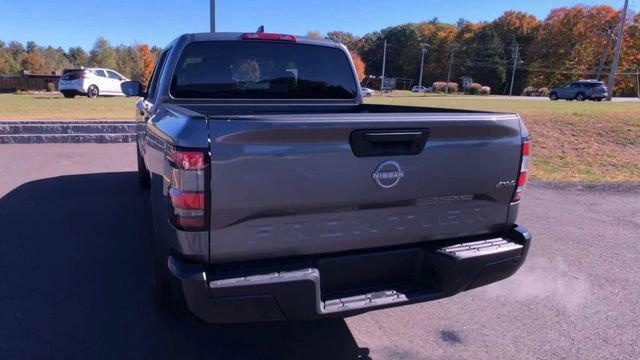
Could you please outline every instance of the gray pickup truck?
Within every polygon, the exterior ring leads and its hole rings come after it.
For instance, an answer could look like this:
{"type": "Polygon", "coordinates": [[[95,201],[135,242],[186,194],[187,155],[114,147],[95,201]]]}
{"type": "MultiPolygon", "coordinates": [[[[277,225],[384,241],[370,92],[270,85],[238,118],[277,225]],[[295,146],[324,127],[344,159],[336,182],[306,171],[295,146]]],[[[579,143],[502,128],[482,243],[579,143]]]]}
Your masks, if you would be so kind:
{"type": "Polygon", "coordinates": [[[343,317],[374,310],[443,298],[509,277],[524,263],[532,239],[529,231],[515,222],[527,175],[529,147],[528,132],[517,114],[362,104],[361,87],[346,47],[333,41],[259,32],[185,34],[171,42],[159,57],[148,87],[134,81],[122,83],[124,94],[141,97],[137,104],[139,184],[150,189],[154,244],[154,287],[158,305],[167,310],[188,309],[206,322],[227,323],[343,317]]]}

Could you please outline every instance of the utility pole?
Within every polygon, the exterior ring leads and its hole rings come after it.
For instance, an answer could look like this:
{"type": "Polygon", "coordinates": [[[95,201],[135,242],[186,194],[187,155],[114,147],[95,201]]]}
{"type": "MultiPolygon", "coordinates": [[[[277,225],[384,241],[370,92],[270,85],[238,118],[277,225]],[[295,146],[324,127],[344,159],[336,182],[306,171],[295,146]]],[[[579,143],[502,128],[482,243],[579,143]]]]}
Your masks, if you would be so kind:
{"type": "Polygon", "coordinates": [[[510,91],[509,95],[511,98],[513,91],[514,83],[517,65],[518,60],[519,56],[519,45],[516,41],[516,45],[515,45],[513,57],[514,57],[513,66],[512,76],[511,78],[510,91]]]}
{"type": "Polygon", "coordinates": [[[423,75],[424,61],[425,57],[428,52],[429,44],[423,44],[423,46],[421,50],[422,55],[421,58],[420,75],[419,80],[419,86],[421,90],[422,85],[423,75]]]}
{"type": "Polygon", "coordinates": [[[215,16],[215,0],[210,0],[210,32],[216,32],[215,16]]]}
{"type": "Polygon", "coordinates": [[[608,93],[607,100],[611,101],[613,93],[613,89],[615,81],[615,78],[619,61],[619,57],[623,40],[624,30],[628,8],[629,0],[625,0],[624,7],[621,16],[621,21],[619,26],[619,30],[618,37],[616,40],[615,52],[608,83],[608,93]]]}
{"type": "Polygon", "coordinates": [[[386,64],[386,63],[387,41],[385,39],[384,44],[383,55],[382,72],[380,89],[381,91],[381,96],[383,95],[384,89],[385,72],[386,64]]]}
{"type": "Polygon", "coordinates": [[[604,65],[608,56],[611,45],[611,41],[615,38],[615,34],[614,36],[616,25],[611,25],[606,29],[607,41],[604,49],[600,59],[596,74],[596,80],[600,80],[602,73],[604,65]]]}
{"type": "Polygon", "coordinates": [[[640,69],[636,63],[635,67],[636,71],[636,87],[638,96],[640,99],[640,69]]]}
{"type": "Polygon", "coordinates": [[[457,49],[457,43],[454,43],[452,47],[451,52],[450,58],[448,71],[447,82],[445,89],[445,95],[448,95],[449,89],[449,85],[451,74],[454,57],[455,50],[457,49]]]}

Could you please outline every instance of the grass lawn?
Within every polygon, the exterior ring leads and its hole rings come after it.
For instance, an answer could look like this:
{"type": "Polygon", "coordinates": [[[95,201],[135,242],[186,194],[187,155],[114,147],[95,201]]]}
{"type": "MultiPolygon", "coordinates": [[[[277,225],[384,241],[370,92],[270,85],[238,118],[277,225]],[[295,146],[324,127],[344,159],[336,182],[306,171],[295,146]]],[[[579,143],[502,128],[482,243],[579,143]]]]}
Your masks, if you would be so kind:
{"type": "Polygon", "coordinates": [[[83,96],[78,96],[72,99],[67,99],[60,95],[52,95],[46,94],[32,95],[0,94],[0,120],[43,119],[67,120],[78,119],[135,119],[135,99],[122,97],[100,97],[93,100],[83,96]]]}
{"type": "Polygon", "coordinates": [[[522,116],[529,130],[532,143],[532,157],[531,176],[538,179],[572,181],[640,181],[640,102],[578,102],[534,100],[448,96],[422,96],[410,95],[405,92],[397,92],[390,96],[369,98],[366,102],[388,104],[516,112],[522,116]]]}
{"type": "MultiPolygon", "coordinates": [[[[577,102],[512,99],[488,97],[417,95],[402,91],[398,91],[389,96],[368,98],[365,102],[374,103],[513,112],[521,113],[529,130],[533,144],[531,176],[538,179],[584,181],[640,181],[640,103],[636,102],[577,102]]],[[[91,99],[84,97],[66,99],[59,95],[26,95],[0,94],[0,120],[39,119],[133,119],[135,99],[119,97],[91,99]]]]}

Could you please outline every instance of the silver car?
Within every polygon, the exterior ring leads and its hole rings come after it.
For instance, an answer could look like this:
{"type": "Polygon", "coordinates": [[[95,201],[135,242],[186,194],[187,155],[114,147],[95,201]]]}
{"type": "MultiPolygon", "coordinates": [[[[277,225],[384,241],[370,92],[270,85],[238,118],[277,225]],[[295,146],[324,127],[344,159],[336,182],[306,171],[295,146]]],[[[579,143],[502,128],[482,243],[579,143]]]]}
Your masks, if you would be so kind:
{"type": "Polygon", "coordinates": [[[360,90],[362,90],[362,96],[365,97],[369,97],[374,95],[375,93],[375,91],[369,88],[365,87],[364,87],[360,90]]]}
{"type": "Polygon", "coordinates": [[[582,81],[573,82],[568,84],[563,87],[551,89],[549,97],[553,101],[560,99],[583,101],[588,100],[601,101],[607,97],[608,93],[606,85],[603,82],[595,80],[580,80],[582,81]]]}
{"type": "Polygon", "coordinates": [[[411,92],[416,93],[425,93],[430,92],[428,88],[424,86],[420,86],[416,85],[411,88],[411,92]]]}

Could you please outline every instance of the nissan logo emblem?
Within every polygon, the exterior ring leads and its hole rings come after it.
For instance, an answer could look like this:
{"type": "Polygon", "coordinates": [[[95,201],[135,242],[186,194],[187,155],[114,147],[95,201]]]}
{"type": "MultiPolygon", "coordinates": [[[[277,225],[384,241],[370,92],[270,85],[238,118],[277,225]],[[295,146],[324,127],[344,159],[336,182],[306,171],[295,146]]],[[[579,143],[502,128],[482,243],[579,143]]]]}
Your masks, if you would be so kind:
{"type": "Polygon", "coordinates": [[[385,161],[379,165],[372,174],[372,177],[376,184],[385,189],[390,189],[397,185],[401,178],[404,177],[404,172],[398,163],[394,161],[385,161]]]}

